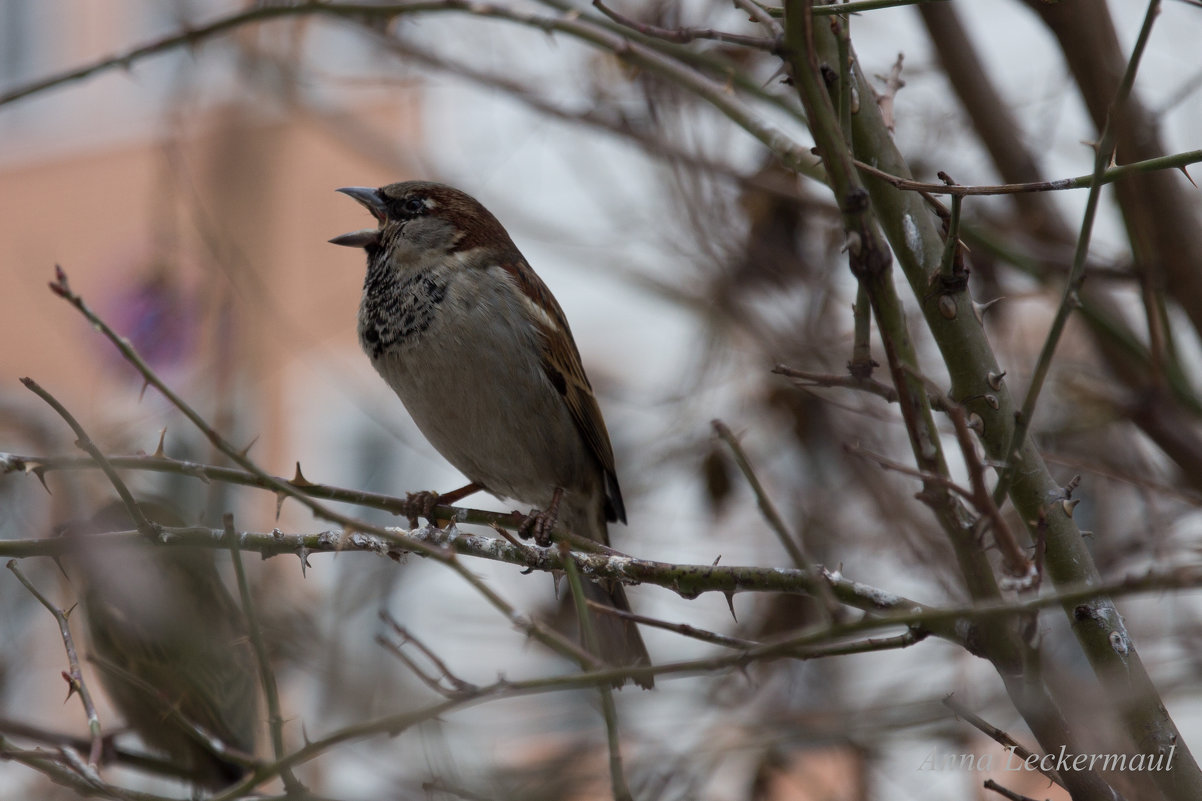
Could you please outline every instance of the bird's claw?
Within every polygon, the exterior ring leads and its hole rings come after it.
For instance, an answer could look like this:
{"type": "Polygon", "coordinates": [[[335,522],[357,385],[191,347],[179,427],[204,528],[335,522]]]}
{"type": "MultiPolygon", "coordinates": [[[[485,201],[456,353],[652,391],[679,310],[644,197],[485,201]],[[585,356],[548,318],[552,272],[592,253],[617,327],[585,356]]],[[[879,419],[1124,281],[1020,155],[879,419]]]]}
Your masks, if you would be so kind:
{"type": "Polygon", "coordinates": [[[533,538],[536,545],[547,548],[552,542],[552,534],[556,521],[555,516],[551,514],[550,510],[542,511],[532,508],[518,528],[518,535],[525,539],[533,538]]]}
{"type": "Polygon", "coordinates": [[[528,539],[533,538],[537,546],[548,547],[552,542],[552,534],[558,519],[559,507],[563,493],[562,489],[557,488],[552,497],[551,502],[546,510],[532,509],[519,526],[518,533],[521,537],[528,539]]]}
{"type": "Polygon", "coordinates": [[[439,493],[431,491],[419,491],[406,494],[404,514],[407,518],[411,528],[416,528],[419,524],[419,518],[424,517],[433,523],[433,510],[438,504],[441,497],[439,493]]]}

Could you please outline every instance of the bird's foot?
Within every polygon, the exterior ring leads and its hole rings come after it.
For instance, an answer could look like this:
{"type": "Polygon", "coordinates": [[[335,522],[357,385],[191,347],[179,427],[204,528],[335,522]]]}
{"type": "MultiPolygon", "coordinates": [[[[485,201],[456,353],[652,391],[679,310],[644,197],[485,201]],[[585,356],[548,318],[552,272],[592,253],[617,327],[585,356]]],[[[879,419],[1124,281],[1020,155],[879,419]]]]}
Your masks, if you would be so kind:
{"type": "Polygon", "coordinates": [[[440,496],[438,492],[422,491],[406,493],[404,508],[402,514],[407,518],[411,528],[418,528],[420,516],[432,521],[432,515],[434,508],[438,503],[440,496]]]}
{"type": "Polygon", "coordinates": [[[439,505],[450,505],[482,489],[481,485],[473,482],[455,490],[445,493],[438,493],[431,491],[423,491],[407,493],[405,503],[405,507],[402,512],[407,518],[412,528],[417,528],[419,517],[424,517],[432,523],[436,523],[433,514],[434,508],[439,505]]]}
{"type": "Polygon", "coordinates": [[[541,547],[548,547],[552,541],[552,534],[558,518],[559,508],[563,493],[562,488],[556,488],[548,508],[544,510],[532,509],[518,528],[519,535],[524,538],[533,538],[536,544],[541,547]]]}

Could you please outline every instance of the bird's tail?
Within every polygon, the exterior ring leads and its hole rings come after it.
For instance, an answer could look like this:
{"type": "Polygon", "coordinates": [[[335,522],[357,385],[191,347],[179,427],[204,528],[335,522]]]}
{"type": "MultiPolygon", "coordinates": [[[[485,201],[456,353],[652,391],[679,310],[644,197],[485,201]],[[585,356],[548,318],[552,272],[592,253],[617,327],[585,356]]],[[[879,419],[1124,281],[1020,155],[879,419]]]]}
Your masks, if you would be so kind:
{"type": "MultiPolygon", "coordinates": [[[[636,623],[592,609],[589,614],[592,629],[596,636],[599,652],[597,656],[608,664],[618,667],[648,666],[652,663],[636,623]]],[[[615,582],[596,583],[589,581],[583,581],[584,596],[589,600],[628,613],[631,609],[622,584],[615,582]]],[[[647,690],[654,686],[654,678],[649,676],[630,679],[635,683],[647,690]]],[[[621,687],[625,682],[619,679],[614,686],[621,687]]]]}

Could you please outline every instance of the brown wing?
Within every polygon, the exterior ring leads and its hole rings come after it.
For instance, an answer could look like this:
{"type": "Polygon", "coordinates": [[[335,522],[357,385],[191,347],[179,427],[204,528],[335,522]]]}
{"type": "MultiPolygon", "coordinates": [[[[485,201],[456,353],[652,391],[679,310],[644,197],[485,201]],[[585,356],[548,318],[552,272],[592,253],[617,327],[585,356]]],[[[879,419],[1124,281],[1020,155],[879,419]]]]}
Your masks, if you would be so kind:
{"type": "Polygon", "coordinates": [[[529,297],[537,299],[539,307],[546,312],[549,319],[543,323],[543,338],[542,366],[548,377],[567,405],[578,430],[603,470],[605,489],[605,520],[626,522],[626,515],[616,475],[614,455],[602,415],[583,367],[579,353],[562,310],[548,288],[523,260],[522,266],[504,266],[506,270],[529,297]],[[557,327],[565,336],[556,336],[551,326],[557,327]]]}

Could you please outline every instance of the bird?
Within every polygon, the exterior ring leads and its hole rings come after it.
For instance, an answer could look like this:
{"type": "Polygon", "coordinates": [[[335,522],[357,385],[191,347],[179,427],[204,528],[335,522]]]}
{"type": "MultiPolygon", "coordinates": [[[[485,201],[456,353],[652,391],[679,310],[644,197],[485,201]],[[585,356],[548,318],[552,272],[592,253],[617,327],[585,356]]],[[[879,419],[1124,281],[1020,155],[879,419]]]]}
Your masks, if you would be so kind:
{"type": "MultiPolygon", "coordinates": [[[[218,791],[243,778],[254,755],[259,717],[259,685],[241,611],[221,580],[212,549],[159,545],[144,541],[117,543],[91,535],[135,528],[125,504],[117,500],[96,512],[89,520],[67,526],[73,547],[70,575],[79,580],[91,659],[114,707],[150,750],[166,754],[181,777],[200,787],[218,791]]],[[[165,526],[183,524],[167,502],[144,500],[138,504],[147,518],[165,526]]]]}
{"type": "MultiPolygon", "coordinates": [[[[377,372],[398,396],[422,433],[439,453],[472,483],[439,499],[448,503],[478,489],[534,507],[528,522],[537,543],[549,545],[551,529],[563,530],[609,546],[608,522],[627,522],[608,432],[567,321],[558,302],[521,253],[500,221],[477,200],[457,188],[431,181],[405,181],[377,188],[349,187],[337,189],[365,207],[376,218],[376,226],[333,237],[332,244],[365,249],[368,264],[358,315],[358,340],[377,372]]],[[[614,666],[647,666],[651,662],[637,626],[629,620],[595,612],[590,617],[597,641],[597,657],[614,666]]],[[[584,582],[586,598],[626,612],[631,609],[620,581],[584,582]]],[[[648,674],[634,680],[646,689],[654,685],[648,674]]]]}

